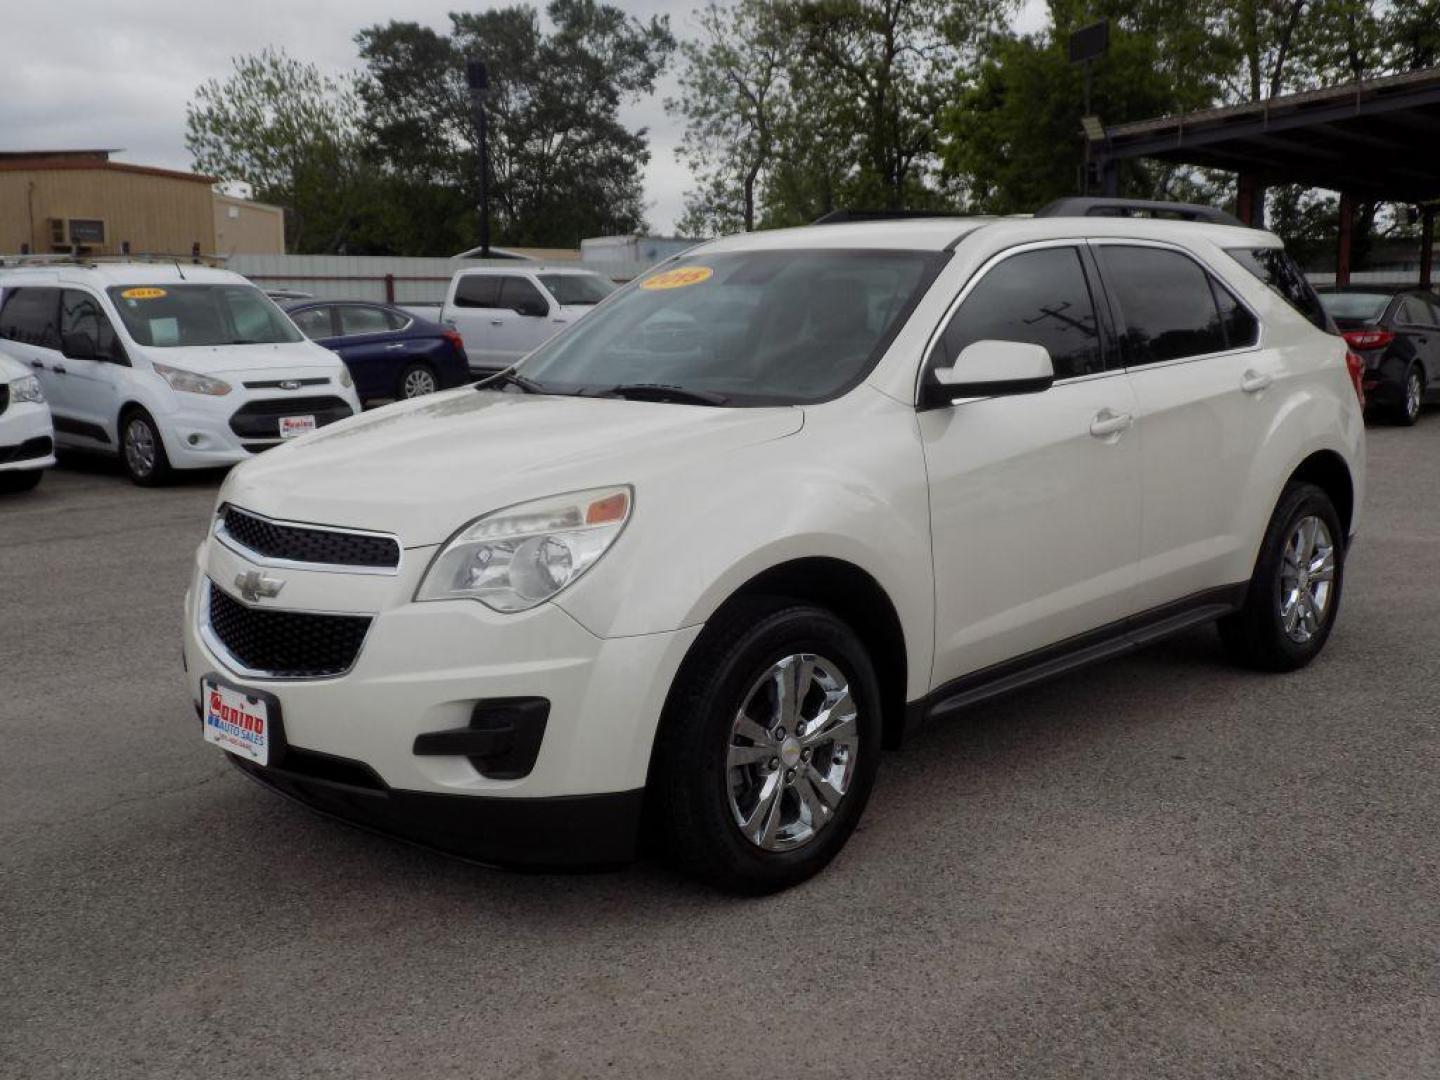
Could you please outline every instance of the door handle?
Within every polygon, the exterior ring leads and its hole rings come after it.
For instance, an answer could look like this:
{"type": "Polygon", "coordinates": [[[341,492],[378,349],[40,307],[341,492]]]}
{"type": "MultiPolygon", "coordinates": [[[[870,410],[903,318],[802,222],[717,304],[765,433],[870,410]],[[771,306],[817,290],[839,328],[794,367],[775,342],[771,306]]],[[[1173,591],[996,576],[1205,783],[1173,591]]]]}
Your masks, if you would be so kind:
{"type": "Polygon", "coordinates": [[[407,348],[404,343],[395,343],[384,346],[388,350],[394,350],[407,348]]]}
{"type": "Polygon", "coordinates": [[[564,318],[555,318],[551,321],[558,324],[563,324],[568,322],[568,320],[564,318]]]}
{"type": "Polygon", "coordinates": [[[45,370],[45,366],[42,362],[35,360],[31,360],[31,368],[39,370],[45,370]]]}
{"type": "Polygon", "coordinates": [[[500,326],[504,324],[504,320],[500,319],[490,319],[490,325],[495,326],[500,326]]]}
{"type": "Polygon", "coordinates": [[[55,373],[62,374],[67,374],[67,369],[57,364],[52,369],[55,373]]]}
{"type": "Polygon", "coordinates": [[[1247,393],[1256,393],[1265,389],[1272,385],[1274,379],[1272,375],[1249,369],[1242,374],[1241,389],[1247,393]]]}
{"type": "Polygon", "coordinates": [[[1090,433],[1097,438],[1104,438],[1121,433],[1131,427],[1133,423],[1133,415],[1117,413],[1108,408],[1103,408],[1093,419],[1089,429],[1090,433]]]}

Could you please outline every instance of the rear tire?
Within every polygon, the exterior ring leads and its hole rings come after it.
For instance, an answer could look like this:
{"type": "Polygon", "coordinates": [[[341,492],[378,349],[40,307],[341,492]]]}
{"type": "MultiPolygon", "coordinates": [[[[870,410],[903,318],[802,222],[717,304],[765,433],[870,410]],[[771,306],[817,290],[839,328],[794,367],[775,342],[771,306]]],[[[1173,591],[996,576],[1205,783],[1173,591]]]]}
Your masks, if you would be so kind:
{"type": "Polygon", "coordinates": [[[430,365],[420,362],[412,362],[403,369],[396,385],[396,395],[398,400],[405,400],[437,392],[440,388],[439,380],[434,370],[430,365]]]}
{"type": "Polygon", "coordinates": [[[1395,423],[1401,426],[1412,426],[1419,420],[1425,391],[1425,382],[1423,370],[1419,364],[1412,363],[1407,370],[1401,386],[1401,396],[1392,416],[1395,423]]]}
{"type": "Polygon", "coordinates": [[[0,492],[5,494],[26,492],[34,489],[41,481],[43,474],[43,469],[28,470],[0,473],[0,492]]]}
{"type": "Polygon", "coordinates": [[[127,474],[135,484],[145,487],[161,486],[169,482],[173,474],[158,427],[148,412],[142,408],[135,406],[122,413],[120,425],[120,460],[127,474]]]}
{"type": "Polygon", "coordinates": [[[1340,520],[1328,495],[1316,485],[1294,482],[1285,488],[1268,525],[1242,610],[1219,621],[1220,636],[1233,658],[1246,666],[1266,671],[1291,671],[1307,665],[1323,649],[1339,612],[1344,574],[1345,539],[1340,520]]]}
{"type": "Polygon", "coordinates": [[[770,893],[796,885],[823,869],[845,844],[863,812],[878,769],[882,728],[878,681],[871,661],[856,634],[828,610],[782,599],[759,599],[735,605],[708,627],[684,663],[670,695],[652,759],[650,812],[654,829],[671,861],[684,871],[722,890],[751,895],[770,893]]]}

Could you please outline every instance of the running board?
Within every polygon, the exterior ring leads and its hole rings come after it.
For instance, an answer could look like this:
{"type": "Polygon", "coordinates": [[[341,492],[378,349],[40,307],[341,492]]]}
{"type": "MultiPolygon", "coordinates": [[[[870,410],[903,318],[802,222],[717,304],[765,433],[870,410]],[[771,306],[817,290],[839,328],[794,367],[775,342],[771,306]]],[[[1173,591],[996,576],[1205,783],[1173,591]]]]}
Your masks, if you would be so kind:
{"type": "Polygon", "coordinates": [[[908,735],[925,720],[951,714],[976,704],[1020,690],[1106,659],[1117,657],[1232,613],[1243,604],[1249,584],[1241,584],[1206,591],[1125,619],[953,680],[906,707],[912,721],[906,725],[908,735]]]}

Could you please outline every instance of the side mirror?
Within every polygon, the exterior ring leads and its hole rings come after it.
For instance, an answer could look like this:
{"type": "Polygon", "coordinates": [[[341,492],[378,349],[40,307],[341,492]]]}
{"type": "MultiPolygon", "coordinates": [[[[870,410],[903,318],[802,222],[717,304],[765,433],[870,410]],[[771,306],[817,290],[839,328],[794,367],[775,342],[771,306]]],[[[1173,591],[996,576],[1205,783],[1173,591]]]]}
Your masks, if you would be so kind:
{"type": "Polygon", "coordinates": [[[543,300],[526,300],[517,304],[515,309],[518,314],[527,317],[546,317],[549,313],[548,305],[543,300]]]}
{"type": "Polygon", "coordinates": [[[76,332],[72,332],[62,335],[62,354],[69,359],[100,359],[96,343],[90,335],[76,332]]]}
{"type": "Polygon", "coordinates": [[[922,407],[936,407],[948,405],[961,398],[1001,396],[1041,392],[1048,389],[1055,380],[1053,363],[1047,349],[1037,344],[995,340],[981,340],[968,345],[950,368],[936,368],[922,386],[922,407]]]}

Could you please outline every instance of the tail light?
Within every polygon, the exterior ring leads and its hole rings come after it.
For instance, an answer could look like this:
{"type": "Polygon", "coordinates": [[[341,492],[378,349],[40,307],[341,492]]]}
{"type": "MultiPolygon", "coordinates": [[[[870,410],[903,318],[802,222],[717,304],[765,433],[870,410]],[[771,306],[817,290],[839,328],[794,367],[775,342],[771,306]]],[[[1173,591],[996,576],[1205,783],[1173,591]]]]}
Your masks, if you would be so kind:
{"type": "Polygon", "coordinates": [[[464,353],[464,344],[462,336],[458,332],[451,330],[447,330],[441,334],[443,339],[450,343],[455,350],[460,353],[464,353]]]}
{"type": "Polygon", "coordinates": [[[1342,335],[1352,349],[1359,351],[1369,351],[1388,347],[1394,339],[1394,334],[1390,331],[1378,329],[1348,331],[1342,335]]]}
{"type": "Polygon", "coordinates": [[[1365,369],[1364,361],[1352,351],[1347,351],[1345,358],[1348,372],[1358,399],[1362,407],[1365,405],[1365,396],[1362,381],[1365,369]]]}

